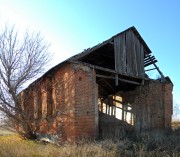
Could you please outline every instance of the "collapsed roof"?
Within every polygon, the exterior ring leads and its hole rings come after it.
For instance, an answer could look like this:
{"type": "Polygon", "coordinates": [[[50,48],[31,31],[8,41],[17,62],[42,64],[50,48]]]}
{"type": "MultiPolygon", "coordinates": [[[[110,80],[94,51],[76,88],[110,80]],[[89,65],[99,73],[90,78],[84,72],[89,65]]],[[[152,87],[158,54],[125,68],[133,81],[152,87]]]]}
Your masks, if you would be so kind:
{"type": "Polygon", "coordinates": [[[159,69],[155,63],[157,62],[156,58],[150,54],[152,54],[150,49],[145,42],[135,27],[133,26],[122,32],[99,44],[91,48],[85,49],[83,52],[71,57],[48,71],[42,77],[49,74],[63,65],[68,62],[71,62],[88,66],[92,68],[96,71],[96,80],[99,86],[99,93],[100,97],[106,95],[119,91],[123,91],[132,90],[138,86],[141,85],[144,80],[148,78],[145,72],[145,68],[151,65],[155,65],[153,69],[147,69],[152,70],[156,69],[161,76],[161,81],[166,81],[162,73],[159,69]]]}

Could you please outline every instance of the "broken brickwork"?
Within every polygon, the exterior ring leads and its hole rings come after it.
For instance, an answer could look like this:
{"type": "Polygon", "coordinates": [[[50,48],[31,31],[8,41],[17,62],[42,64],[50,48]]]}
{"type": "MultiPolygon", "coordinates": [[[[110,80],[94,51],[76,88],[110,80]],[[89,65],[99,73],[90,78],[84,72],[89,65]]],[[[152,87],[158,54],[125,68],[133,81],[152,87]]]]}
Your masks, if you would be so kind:
{"type": "Polygon", "coordinates": [[[132,91],[121,92],[114,96],[111,96],[101,102],[103,103],[103,107],[100,107],[100,130],[103,135],[105,135],[109,132],[116,134],[120,136],[124,135],[124,130],[125,132],[134,131],[138,132],[149,131],[159,129],[161,130],[171,128],[172,105],[172,91],[173,87],[172,83],[161,83],[158,81],[154,81],[146,81],[144,85],[138,87],[132,91]],[[121,98],[120,101],[116,99],[117,95],[121,98]]]}
{"type": "Polygon", "coordinates": [[[120,136],[119,133],[125,133],[131,131],[141,132],[156,129],[165,129],[171,127],[172,105],[172,95],[173,85],[170,78],[164,76],[156,64],[157,60],[153,55],[151,51],[134,26],[93,47],[85,50],[81,53],[72,57],[52,68],[41,77],[20,93],[21,102],[22,108],[26,113],[32,128],[36,133],[43,134],[56,135],[59,142],[66,141],[74,141],[83,138],[89,138],[93,139],[110,133],[120,136]],[[160,76],[158,80],[147,77],[146,71],[157,70],[160,76]]]}
{"type": "Polygon", "coordinates": [[[130,103],[132,106],[132,111],[134,114],[134,124],[135,130],[139,131],[143,131],[157,129],[161,129],[170,128],[171,126],[172,106],[172,89],[173,85],[170,83],[162,83],[155,81],[148,81],[144,83],[146,84],[144,85],[139,87],[134,91],[127,92],[124,94],[124,98],[126,103],[130,103]]]}
{"type": "Polygon", "coordinates": [[[92,137],[97,136],[98,124],[98,112],[96,104],[97,98],[97,87],[93,71],[89,69],[91,68],[76,65],[74,64],[67,64],[51,74],[39,80],[33,84],[27,89],[22,92],[21,95],[22,105],[29,111],[30,119],[35,132],[42,134],[47,134],[58,135],[60,140],[65,140],[72,141],[78,138],[87,137],[92,137]]]}
{"type": "Polygon", "coordinates": [[[24,108],[29,111],[30,119],[32,122],[32,126],[37,133],[44,134],[58,135],[60,141],[73,141],[82,138],[95,138],[114,131],[117,134],[123,131],[130,131],[134,130],[139,132],[156,129],[163,129],[171,127],[172,105],[172,83],[162,83],[155,81],[146,81],[144,85],[138,87],[132,91],[121,92],[119,95],[122,102],[118,104],[113,103],[113,95],[103,102],[106,106],[104,113],[102,112],[100,107],[98,107],[98,86],[96,83],[96,74],[92,69],[86,66],[75,64],[66,64],[66,65],[57,70],[45,77],[35,83],[21,93],[22,103],[24,108]],[[117,112],[117,110],[122,107],[123,113],[121,111],[117,112]],[[127,103],[130,107],[128,110],[127,103]]]}

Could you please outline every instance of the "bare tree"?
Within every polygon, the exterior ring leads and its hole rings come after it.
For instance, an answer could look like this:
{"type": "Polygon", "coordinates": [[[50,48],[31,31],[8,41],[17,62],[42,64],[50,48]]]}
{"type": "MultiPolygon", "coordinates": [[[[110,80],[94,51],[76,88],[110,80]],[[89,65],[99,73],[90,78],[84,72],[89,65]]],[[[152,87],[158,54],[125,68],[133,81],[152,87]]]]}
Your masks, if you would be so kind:
{"type": "Polygon", "coordinates": [[[173,104],[173,119],[176,120],[180,120],[180,104],[179,104],[174,101],[173,104]]]}
{"type": "Polygon", "coordinates": [[[29,122],[28,113],[25,112],[22,107],[18,95],[19,93],[24,87],[27,83],[33,80],[43,73],[45,69],[47,64],[51,60],[51,56],[48,51],[49,44],[47,44],[39,34],[33,34],[35,33],[30,34],[29,32],[24,33],[23,37],[18,34],[14,27],[5,26],[5,28],[0,30],[0,111],[4,113],[15,125],[19,125],[23,128],[19,133],[27,138],[33,138],[34,134],[29,122]]]}

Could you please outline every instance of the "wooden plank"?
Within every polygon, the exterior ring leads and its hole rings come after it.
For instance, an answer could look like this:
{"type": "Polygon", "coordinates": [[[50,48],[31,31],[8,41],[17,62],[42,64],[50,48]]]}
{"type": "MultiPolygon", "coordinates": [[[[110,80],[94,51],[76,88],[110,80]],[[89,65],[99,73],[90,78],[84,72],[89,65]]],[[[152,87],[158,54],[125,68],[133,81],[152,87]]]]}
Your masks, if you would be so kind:
{"type": "Polygon", "coordinates": [[[132,81],[120,78],[117,80],[131,84],[140,85],[142,85],[138,82],[132,81]]]}
{"type": "Polygon", "coordinates": [[[142,44],[141,43],[140,50],[140,76],[144,78],[145,77],[144,64],[144,48],[142,44]]]}
{"type": "Polygon", "coordinates": [[[131,30],[130,30],[125,34],[127,34],[127,38],[126,39],[128,40],[125,40],[129,42],[127,42],[128,46],[128,52],[127,52],[129,56],[129,60],[130,70],[130,76],[135,76],[134,73],[134,54],[132,52],[132,41],[131,34],[131,30]]]}
{"type": "Polygon", "coordinates": [[[130,30],[128,33],[129,39],[130,49],[130,53],[129,51],[130,55],[129,53],[131,60],[131,74],[132,76],[136,76],[135,71],[135,61],[136,63],[134,53],[132,45],[132,34],[130,30]]]}
{"type": "Polygon", "coordinates": [[[150,58],[145,58],[144,61],[150,60],[151,59],[155,59],[155,57],[153,56],[148,57],[150,58]]]}
{"type": "MultiPolygon", "coordinates": [[[[167,81],[166,80],[163,74],[160,70],[155,63],[157,62],[155,59],[156,62],[152,62],[155,67],[161,76],[161,81],[163,82],[167,81]]],[[[151,59],[151,58],[150,57],[150,59],[151,59]]]]}
{"type": "Polygon", "coordinates": [[[112,99],[112,100],[121,104],[122,104],[122,101],[116,100],[117,99],[112,99]]]}
{"type": "Polygon", "coordinates": [[[126,74],[127,72],[126,56],[126,50],[125,37],[125,33],[122,34],[114,37],[114,50],[115,56],[114,54],[115,58],[115,70],[119,73],[126,74]]]}
{"type": "Polygon", "coordinates": [[[134,44],[136,55],[137,69],[138,75],[137,76],[141,75],[140,74],[140,43],[137,37],[134,35],[134,44]]]}
{"type": "Polygon", "coordinates": [[[119,84],[118,78],[118,74],[115,74],[115,85],[118,86],[119,84]]]}
{"type": "Polygon", "coordinates": [[[151,54],[147,54],[149,55],[145,55],[145,58],[149,58],[150,55],[151,57],[151,54]]]}
{"type": "Polygon", "coordinates": [[[138,58],[137,53],[135,47],[135,42],[136,42],[134,37],[134,33],[132,31],[132,51],[134,55],[134,66],[133,64],[134,68],[134,75],[137,76],[139,75],[138,68],[138,63],[139,65],[138,60],[137,56],[138,58]]]}
{"type": "Polygon", "coordinates": [[[118,45],[118,38],[114,38],[114,55],[115,67],[115,71],[118,71],[118,50],[119,52],[118,45]]]}
{"type": "Polygon", "coordinates": [[[150,62],[157,60],[155,58],[151,60],[148,60],[144,61],[144,64],[146,64],[150,62]]]}
{"type": "Polygon", "coordinates": [[[108,79],[115,79],[115,77],[114,76],[110,76],[104,75],[96,74],[96,77],[108,79]]]}
{"type": "Polygon", "coordinates": [[[152,62],[156,60],[155,58],[152,59],[144,61],[144,65],[145,64],[152,62]]]}
{"type": "Polygon", "coordinates": [[[137,57],[136,56],[137,60],[137,66],[138,76],[143,77],[144,77],[144,47],[143,46],[137,37],[135,35],[135,39],[136,43],[135,42],[136,47],[136,51],[137,57]]]}
{"type": "MultiPolygon", "coordinates": [[[[141,83],[133,81],[120,78],[118,78],[118,80],[124,82],[137,85],[141,85],[141,83]]],[[[114,78],[116,77],[103,75],[97,74],[96,73],[96,77],[104,78],[109,79],[116,79],[114,78]]]]}
{"type": "MultiPolygon", "coordinates": [[[[128,75],[126,74],[122,74],[117,72],[117,71],[107,68],[103,68],[105,67],[98,66],[83,62],[79,61],[69,61],[69,62],[77,64],[82,64],[82,65],[90,67],[96,69],[106,72],[107,72],[120,75],[121,76],[127,76],[128,78],[128,75]]],[[[142,77],[132,76],[131,77],[131,78],[140,79],[142,79],[142,77]]]]}
{"type": "Polygon", "coordinates": [[[131,69],[132,71],[131,60],[130,48],[130,44],[129,39],[128,32],[126,32],[126,44],[125,42],[126,46],[126,55],[127,59],[126,62],[127,60],[126,66],[127,64],[127,75],[132,76],[131,72],[132,74],[131,69]]]}
{"type": "Polygon", "coordinates": [[[136,45],[137,39],[136,39],[134,34],[132,31],[132,51],[134,55],[134,72],[135,76],[139,76],[138,67],[139,62],[138,64],[138,58],[139,56],[137,51],[136,50],[136,45]]]}
{"type": "Polygon", "coordinates": [[[127,61],[126,63],[127,58],[126,49],[125,38],[125,34],[126,33],[122,34],[120,38],[121,38],[120,49],[122,53],[121,54],[122,69],[122,73],[124,74],[127,74],[127,61]]]}
{"type": "Polygon", "coordinates": [[[154,62],[150,62],[144,65],[144,67],[146,67],[157,62],[157,60],[152,61],[154,62]]]}
{"type": "Polygon", "coordinates": [[[157,68],[153,68],[145,70],[146,71],[156,70],[155,69],[157,68]]]}
{"type": "Polygon", "coordinates": [[[116,36],[114,39],[114,55],[115,59],[114,57],[115,63],[115,71],[119,72],[117,73],[122,73],[122,66],[121,57],[120,53],[121,55],[120,44],[121,40],[120,42],[120,36],[116,36]]]}

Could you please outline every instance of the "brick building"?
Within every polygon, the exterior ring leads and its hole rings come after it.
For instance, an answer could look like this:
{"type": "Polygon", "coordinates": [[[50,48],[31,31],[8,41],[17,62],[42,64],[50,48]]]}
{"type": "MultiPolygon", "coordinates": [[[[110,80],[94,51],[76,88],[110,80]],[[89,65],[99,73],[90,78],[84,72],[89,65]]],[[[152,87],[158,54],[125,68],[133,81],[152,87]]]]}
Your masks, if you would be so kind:
{"type": "Polygon", "coordinates": [[[111,132],[126,130],[134,130],[138,132],[155,129],[163,129],[171,127],[172,105],[172,93],[173,85],[170,79],[164,76],[156,64],[157,60],[152,54],[151,51],[138,32],[135,27],[131,27],[96,46],[85,50],[81,53],[74,56],[52,68],[41,77],[20,93],[22,108],[27,111],[34,131],[43,134],[58,135],[58,140],[64,140],[73,141],[79,138],[86,137],[95,138],[103,135],[107,132],[111,132]],[[160,79],[152,79],[147,76],[146,71],[155,70],[159,72],[160,79]],[[155,68],[147,69],[152,66],[155,68]]]}

